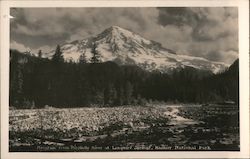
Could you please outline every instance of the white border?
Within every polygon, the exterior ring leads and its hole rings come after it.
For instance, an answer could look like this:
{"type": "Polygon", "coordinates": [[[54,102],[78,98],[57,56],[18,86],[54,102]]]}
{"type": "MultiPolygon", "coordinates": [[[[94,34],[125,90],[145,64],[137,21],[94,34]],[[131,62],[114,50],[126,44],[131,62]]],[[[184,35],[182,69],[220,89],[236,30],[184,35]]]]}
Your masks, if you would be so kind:
{"type": "Polygon", "coordinates": [[[159,0],[155,1],[144,1],[140,0],[134,1],[104,1],[106,0],[92,1],[88,1],[1,1],[1,9],[0,7],[1,15],[1,49],[1,105],[1,158],[5,159],[18,158],[26,159],[35,158],[78,158],[249,158],[249,83],[249,41],[248,37],[249,33],[249,0],[218,0],[214,1],[204,0],[180,0],[176,1],[172,0],[164,1],[159,0]],[[238,7],[239,15],[239,44],[240,78],[240,142],[241,148],[240,152],[217,151],[207,152],[175,152],[177,151],[169,152],[100,152],[96,153],[92,152],[78,152],[70,153],[66,152],[62,153],[42,153],[38,152],[32,153],[8,153],[8,124],[9,122],[8,117],[9,111],[8,107],[9,75],[9,20],[8,16],[10,7],[161,7],[159,6],[166,7],[174,6],[199,7],[221,7],[225,6],[238,7]]]}

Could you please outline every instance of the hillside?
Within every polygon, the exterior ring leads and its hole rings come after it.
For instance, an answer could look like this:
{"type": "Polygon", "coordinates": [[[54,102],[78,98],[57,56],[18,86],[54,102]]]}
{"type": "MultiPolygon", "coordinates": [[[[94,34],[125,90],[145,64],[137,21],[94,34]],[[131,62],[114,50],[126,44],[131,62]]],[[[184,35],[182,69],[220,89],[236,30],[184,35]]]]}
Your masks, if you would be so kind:
{"type": "Polygon", "coordinates": [[[138,66],[132,65],[119,65],[113,62],[95,63],[70,63],[61,61],[57,61],[23,54],[15,50],[11,50],[10,67],[10,105],[20,108],[41,107],[48,105],[59,107],[81,107],[94,105],[105,106],[138,105],[144,105],[151,102],[164,102],[199,103],[210,103],[228,101],[238,102],[238,86],[239,78],[237,61],[224,72],[216,75],[212,74],[203,76],[195,69],[189,68],[185,68],[179,71],[175,71],[171,74],[156,72],[148,72],[138,66]]]}

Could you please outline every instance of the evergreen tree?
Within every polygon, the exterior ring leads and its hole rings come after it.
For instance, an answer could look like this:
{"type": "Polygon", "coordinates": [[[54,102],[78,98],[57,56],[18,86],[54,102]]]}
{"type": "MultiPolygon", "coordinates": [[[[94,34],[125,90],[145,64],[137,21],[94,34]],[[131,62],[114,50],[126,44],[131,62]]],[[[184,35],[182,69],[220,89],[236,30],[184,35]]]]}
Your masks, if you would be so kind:
{"type": "Polygon", "coordinates": [[[87,63],[86,57],[85,54],[81,54],[79,58],[79,63],[87,63]]]}
{"type": "Polygon", "coordinates": [[[120,89],[118,91],[116,103],[118,105],[123,105],[124,103],[125,98],[124,94],[124,90],[123,87],[120,87],[120,89]]]}
{"type": "Polygon", "coordinates": [[[51,81],[50,85],[51,89],[51,99],[52,105],[56,106],[57,105],[62,105],[62,104],[64,101],[58,99],[62,98],[63,92],[64,94],[64,90],[62,87],[65,80],[60,80],[62,79],[66,79],[67,75],[66,77],[63,72],[65,71],[64,67],[66,66],[66,62],[65,64],[64,61],[62,54],[61,49],[59,45],[57,45],[55,53],[52,58],[52,65],[53,65],[51,69],[52,74],[51,75],[51,81]]]}
{"type": "Polygon", "coordinates": [[[129,82],[127,82],[125,86],[125,93],[124,91],[125,95],[125,104],[131,104],[133,91],[133,87],[131,83],[129,82]]]}
{"type": "Polygon", "coordinates": [[[117,92],[115,88],[112,84],[108,84],[110,85],[104,90],[104,104],[110,105],[114,105],[116,102],[117,96],[117,92]]]}
{"type": "Polygon", "coordinates": [[[55,53],[52,58],[53,61],[56,62],[64,62],[63,56],[59,45],[57,45],[55,53]]]}
{"type": "Polygon", "coordinates": [[[38,55],[39,58],[42,58],[42,52],[43,51],[39,50],[38,55]]]}
{"type": "Polygon", "coordinates": [[[16,83],[17,81],[16,85],[17,83],[16,92],[16,99],[15,103],[21,105],[19,104],[23,104],[23,95],[24,79],[22,69],[21,67],[23,66],[19,65],[18,64],[17,71],[17,76],[16,81],[17,79],[16,83]]]}
{"type": "Polygon", "coordinates": [[[100,61],[100,55],[96,49],[97,48],[96,43],[93,43],[91,51],[92,55],[91,62],[94,63],[99,63],[100,61]]]}

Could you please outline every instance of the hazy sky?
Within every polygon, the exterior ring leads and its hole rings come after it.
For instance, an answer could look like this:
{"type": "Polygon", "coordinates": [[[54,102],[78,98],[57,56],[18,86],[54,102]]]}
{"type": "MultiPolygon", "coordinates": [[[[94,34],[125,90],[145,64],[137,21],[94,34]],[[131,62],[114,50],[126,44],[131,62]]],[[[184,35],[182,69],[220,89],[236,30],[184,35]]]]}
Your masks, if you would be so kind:
{"type": "Polygon", "coordinates": [[[174,50],[179,54],[184,54],[188,55],[204,57],[211,60],[224,62],[230,64],[238,57],[238,12],[237,8],[221,8],[223,7],[211,8],[201,8],[15,8],[11,9],[11,16],[13,16],[10,26],[11,32],[11,48],[19,49],[21,51],[31,50],[36,53],[40,48],[44,52],[55,48],[57,44],[60,44],[78,39],[82,39],[92,35],[96,35],[112,25],[117,25],[135,32],[148,39],[160,42],[165,47],[174,50]]]}

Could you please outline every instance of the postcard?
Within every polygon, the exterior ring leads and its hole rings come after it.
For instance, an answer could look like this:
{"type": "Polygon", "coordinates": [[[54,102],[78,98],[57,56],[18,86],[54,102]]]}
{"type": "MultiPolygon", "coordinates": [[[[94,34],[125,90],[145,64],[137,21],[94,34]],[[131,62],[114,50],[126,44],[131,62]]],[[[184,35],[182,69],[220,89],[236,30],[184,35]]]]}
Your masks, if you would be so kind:
{"type": "Polygon", "coordinates": [[[5,159],[14,158],[205,158],[249,158],[249,152],[249,33],[249,2],[245,0],[237,1],[1,1],[1,8],[1,157],[5,159]]]}

